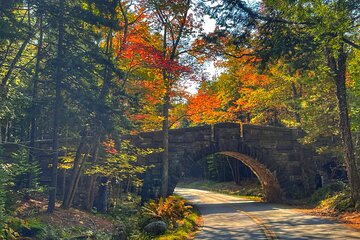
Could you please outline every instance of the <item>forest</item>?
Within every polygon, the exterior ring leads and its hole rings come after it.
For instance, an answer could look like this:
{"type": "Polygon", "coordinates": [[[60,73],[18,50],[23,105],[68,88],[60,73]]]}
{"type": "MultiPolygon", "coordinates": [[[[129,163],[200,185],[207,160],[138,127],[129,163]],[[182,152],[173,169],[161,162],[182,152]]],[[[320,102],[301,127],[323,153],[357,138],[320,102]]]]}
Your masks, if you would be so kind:
{"type": "MultiPolygon", "coordinates": [[[[152,165],[137,161],[146,155],[161,152],[162,158],[161,201],[168,201],[184,211],[182,217],[192,216],[182,199],[168,198],[169,160],[169,130],[225,122],[236,122],[267,126],[298,128],[306,132],[301,144],[316,144],[319,154],[330,152],[342,159],[336,165],[347,173],[344,182],[349,206],[356,210],[360,209],[360,35],[360,2],[356,0],[261,0],[257,1],[209,0],[204,1],[192,0],[0,0],[0,239],[21,239],[30,225],[41,225],[40,229],[46,228],[34,217],[30,219],[18,212],[18,206],[33,199],[42,199],[41,208],[51,216],[61,209],[69,210],[74,207],[89,213],[93,212],[111,215],[126,211],[128,201],[138,205],[136,198],[142,187],[142,176],[152,165]],[[162,148],[137,148],[123,136],[158,130],[162,131],[162,148]],[[337,144],[330,146],[318,144],[324,138],[338,139],[337,144]]],[[[38,239],[58,239],[51,230],[45,230],[38,239]]],[[[151,218],[151,209],[162,202],[150,202],[144,214],[151,218]]],[[[133,239],[147,239],[135,234],[126,223],[123,231],[137,235],[133,239]]],[[[171,214],[167,223],[175,228],[177,221],[171,214]]],[[[103,234],[90,239],[107,239],[103,234]]],[[[36,210],[26,209],[25,216],[36,210]]],[[[117,217],[118,222],[127,222],[123,218],[117,217]]]]}

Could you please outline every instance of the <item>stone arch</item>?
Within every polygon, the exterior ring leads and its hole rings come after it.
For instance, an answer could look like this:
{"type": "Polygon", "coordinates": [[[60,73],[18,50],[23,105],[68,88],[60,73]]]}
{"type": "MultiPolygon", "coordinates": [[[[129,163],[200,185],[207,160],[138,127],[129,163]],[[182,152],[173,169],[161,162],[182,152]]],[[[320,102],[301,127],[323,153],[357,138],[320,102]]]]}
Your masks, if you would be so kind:
{"type": "Polygon", "coordinates": [[[265,192],[265,200],[268,202],[280,202],[281,200],[281,190],[276,177],[267,167],[253,158],[241,153],[237,152],[223,151],[225,152],[219,152],[216,154],[220,154],[228,156],[236,159],[242,162],[243,163],[252,170],[257,177],[261,184],[265,192]]]}

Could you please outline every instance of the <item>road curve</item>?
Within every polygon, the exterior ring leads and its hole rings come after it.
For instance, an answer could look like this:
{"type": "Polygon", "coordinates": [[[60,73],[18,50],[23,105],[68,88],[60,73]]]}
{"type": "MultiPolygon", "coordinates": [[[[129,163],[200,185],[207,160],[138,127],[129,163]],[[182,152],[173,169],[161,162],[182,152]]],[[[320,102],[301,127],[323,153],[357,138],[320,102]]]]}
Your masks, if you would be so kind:
{"type": "Polygon", "coordinates": [[[183,196],[198,207],[203,217],[204,224],[201,230],[194,239],[225,240],[252,239],[250,240],[265,239],[337,239],[341,240],[356,239],[360,239],[360,232],[338,223],[318,217],[300,213],[288,206],[277,204],[260,203],[237,197],[207,191],[183,188],[176,188],[176,193],[183,196]]]}

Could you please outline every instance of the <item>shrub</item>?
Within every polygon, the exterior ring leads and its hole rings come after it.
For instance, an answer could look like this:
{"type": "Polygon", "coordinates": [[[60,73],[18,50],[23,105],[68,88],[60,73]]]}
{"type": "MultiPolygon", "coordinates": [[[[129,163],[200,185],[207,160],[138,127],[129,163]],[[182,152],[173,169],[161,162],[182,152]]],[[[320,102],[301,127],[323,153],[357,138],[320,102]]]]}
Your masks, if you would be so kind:
{"type": "MultiPolygon", "coordinates": [[[[28,172],[32,172],[34,176],[33,180],[35,186],[35,182],[39,173],[40,173],[40,169],[38,165],[34,163],[30,164],[27,159],[27,152],[25,149],[21,149],[17,152],[12,154],[12,158],[11,161],[7,162],[0,158],[0,238],[9,239],[16,237],[17,233],[17,223],[20,223],[15,218],[11,218],[6,215],[9,213],[12,206],[18,199],[19,190],[23,191],[22,187],[26,186],[26,177],[28,172]]],[[[2,154],[3,149],[0,149],[0,157],[2,154]]],[[[28,193],[31,189],[27,189],[28,193]]]]}
{"type": "Polygon", "coordinates": [[[157,201],[153,201],[153,200],[148,203],[144,205],[142,213],[146,216],[153,220],[161,220],[165,222],[169,227],[171,229],[175,228],[179,221],[181,221],[187,217],[191,212],[192,207],[187,205],[185,200],[177,196],[170,196],[167,198],[161,198],[157,201]]]}
{"type": "Polygon", "coordinates": [[[324,187],[319,189],[313,193],[308,202],[311,204],[318,204],[323,200],[329,198],[346,189],[346,185],[342,182],[334,182],[324,187]]]}
{"type": "Polygon", "coordinates": [[[355,210],[355,207],[351,200],[350,196],[350,192],[345,190],[334,195],[321,201],[318,207],[322,208],[323,209],[327,209],[328,211],[343,212],[348,211],[350,212],[355,210]]]}

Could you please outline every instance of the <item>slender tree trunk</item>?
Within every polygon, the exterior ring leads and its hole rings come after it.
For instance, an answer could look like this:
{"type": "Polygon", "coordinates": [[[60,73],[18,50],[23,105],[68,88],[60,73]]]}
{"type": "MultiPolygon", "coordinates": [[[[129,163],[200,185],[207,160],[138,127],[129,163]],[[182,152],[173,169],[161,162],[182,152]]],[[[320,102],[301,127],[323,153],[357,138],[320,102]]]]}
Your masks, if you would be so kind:
{"type": "Polygon", "coordinates": [[[164,99],[163,114],[164,119],[163,122],[163,130],[162,128],[163,134],[163,146],[164,152],[163,150],[162,169],[162,177],[161,192],[161,196],[166,197],[168,194],[169,173],[169,111],[170,99],[168,91],[166,91],[164,99]]]}
{"type": "Polygon", "coordinates": [[[1,56],[0,66],[0,70],[3,66],[3,65],[5,62],[10,52],[10,50],[14,42],[12,42],[14,41],[10,42],[5,51],[3,55],[4,56],[1,56]]]}
{"type": "Polygon", "coordinates": [[[301,96],[301,91],[298,91],[295,83],[293,81],[291,84],[292,88],[294,104],[294,115],[296,123],[300,123],[301,122],[300,111],[300,107],[298,102],[301,96]]]}
{"type": "Polygon", "coordinates": [[[100,181],[99,192],[98,210],[98,211],[102,213],[106,213],[107,212],[108,204],[108,178],[106,177],[101,177],[100,181]]]}
{"type": "Polygon", "coordinates": [[[350,121],[349,116],[346,89],[346,64],[347,54],[345,53],[343,47],[339,51],[337,60],[332,53],[327,53],[328,57],[328,65],[332,72],[336,87],[336,93],[338,105],[339,119],[339,126],[343,145],[344,157],[346,168],[351,190],[351,199],[355,204],[360,202],[360,180],[355,157],[354,152],[351,130],[350,129],[350,121]]]}
{"type": "MultiPolygon", "coordinates": [[[[163,79],[165,86],[165,95],[163,99],[164,102],[163,107],[163,115],[164,121],[163,119],[162,134],[163,134],[162,139],[163,148],[162,161],[162,175],[161,188],[160,192],[162,197],[166,197],[168,195],[169,171],[169,117],[170,95],[169,90],[170,92],[169,80],[165,69],[163,69],[163,79]]],[[[164,26],[163,46],[164,52],[164,58],[166,58],[167,44],[166,42],[167,38],[167,32],[165,24],[164,26]]]]}
{"type": "Polygon", "coordinates": [[[228,157],[226,155],[225,157],[227,162],[230,168],[234,182],[237,183],[236,181],[236,177],[234,169],[228,157]]]}
{"type": "MultiPolygon", "coordinates": [[[[95,194],[95,190],[97,175],[91,175],[90,179],[88,181],[88,185],[84,204],[86,209],[89,210],[93,207],[94,198],[95,194]]],[[[95,144],[90,161],[89,162],[93,164],[94,164],[97,162],[99,149],[100,141],[99,143],[99,138],[95,139],[94,138],[95,144]]]]}
{"type": "Polygon", "coordinates": [[[84,169],[86,160],[89,156],[89,150],[84,156],[80,164],[80,168],[76,175],[75,174],[75,179],[74,184],[72,188],[72,192],[71,190],[70,195],[69,201],[68,208],[71,207],[72,204],[74,200],[75,194],[77,190],[78,185],[82,175],[83,169],[84,169]]]}
{"type": "Polygon", "coordinates": [[[60,172],[59,176],[60,178],[60,185],[59,187],[61,191],[60,196],[61,199],[64,199],[65,198],[66,188],[66,169],[61,169],[60,172]]]}
{"type": "Polygon", "coordinates": [[[89,181],[89,184],[87,190],[85,201],[85,209],[87,210],[91,210],[94,204],[96,188],[96,183],[98,176],[96,175],[92,175],[89,181]]]}
{"type": "MultiPolygon", "coordinates": [[[[163,68],[163,77],[165,88],[165,92],[163,108],[163,117],[164,117],[162,129],[163,135],[163,147],[164,151],[162,157],[162,179],[160,192],[161,196],[166,197],[169,193],[169,120],[170,96],[170,91],[174,84],[173,76],[169,76],[169,73],[163,68]]],[[[161,13],[161,10],[158,9],[158,16],[162,23],[164,28],[163,41],[163,55],[164,59],[169,58],[170,62],[174,62],[176,58],[176,54],[180,41],[183,36],[183,31],[184,31],[187,18],[190,7],[191,0],[186,0],[186,7],[180,20],[180,24],[175,30],[171,26],[172,23],[167,21],[161,13]],[[167,57],[167,29],[171,38],[172,45],[171,50],[167,57]],[[174,35],[174,32],[177,32],[177,35],[174,35]]]]}
{"type": "MultiPolygon", "coordinates": [[[[37,120],[36,116],[37,112],[37,100],[38,84],[40,68],[40,65],[42,57],[42,53],[43,33],[43,18],[42,14],[39,14],[40,21],[39,24],[40,33],[38,42],[36,59],[35,70],[33,79],[32,100],[31,112],[30,127],[30,136],[29,153],[28,160],[30,164],[32,164],[34,160],[34,152],[36,136],[37,120]]],[[[28,178],[27,187],[30,188],[32,187],[32,182],[33,176],[32,172],[28,172],[28,178]]]]}
{"type": "Polygon", "coordinates": [[[57,66],[55,74],[55,97],[54,108],[53,131],[53,139],[52,148],[53,152],[52,167],[52,173],[51,184],[49,188],[49,193],[48,212],[53,212],[55,208],[56,195],[57,185],[57,177],[58,159],[59,157],[58,152],[59,144],[58,140],[59,120],[60,115],[61,93],[61,84],[63,76],[63,69],[64,48],[63,44],[64,40],[64,23],[63,16],[65,4],[65,0],[59,0],[59,6],[60,10],[58,18],[59,19],[58,24],[58,35],[57,58],[57,66]]]}
{"type": "Polygon", "coordinates": [[[9,67],[8,70],[3,78],[2,77],[1,84],[1,91],[5,91],[3,92],[6,93],[5,88],[6,90],[6,85],[17,63],[20,59],[23,53],[23,52],[30,41],[32,35],[29,34],[20,47],[15,57],[12,62],[11,62],[9,67]]]}
{"type": "Polygon", "coordinates": [[[80,170],[81,161],[83,148],[85,147],[86,139],[86,138],[85,134],[83,134],[76,152],[71,172],[69,181],[70,181],[67,186],[66,189],[62,205],[62,208],[66,209],[70,208],[72,195],[74,191],[75,186],[76,178],[77,175],[80,170]]]}
{"type": "Polygon", "coordinates": [[[4,141],[5,143],[8,142],[10,130],[8,129],[10,129],[10,125],[11,125],[10,121],[7,121],[5,127],[5,136],[4,141]]]}

